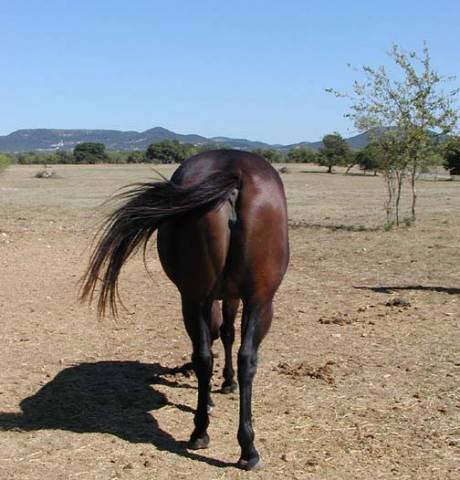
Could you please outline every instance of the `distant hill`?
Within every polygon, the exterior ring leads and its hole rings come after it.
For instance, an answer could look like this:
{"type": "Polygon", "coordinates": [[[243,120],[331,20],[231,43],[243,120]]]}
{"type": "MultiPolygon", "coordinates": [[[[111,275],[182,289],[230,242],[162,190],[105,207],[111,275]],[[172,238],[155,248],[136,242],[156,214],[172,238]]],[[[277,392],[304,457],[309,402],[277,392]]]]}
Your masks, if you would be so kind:
{"type": "Polygon", "coordinates": [[[32,129],[18,130],[8,135],[0,136],[0,151],[9,152],[34,151],[47,151],[59,149],[71,150],[78,144],[84,142],[103,142],[108,150],[144,150],[152,143],[167,139],[177,140],[182,143],[203,144],[210,143],[207,138],[197,135],[181,135],[160,127],[156,127],[143,132],[111,130],[89,130],[77,129],[73,130],[49,129],[32,129]]]}
{"type": "MultiPolygon", "coordinates": [[[[245,150],[250,150],[258,148],[272,148],[284,152],[292,148],[308,148],[317,150],[323,146],[322,142],[303,142],[287,145],[271,145],[263,142],[244,139],[236,139],[222,136],[209,138],[194,134],[179,134],[161,127],[155,127],[142,132],[132,131],[106,130],[64,129],[25,129],[16,131],[4,136],[0,136],[0,152],[50,151],[60,149],[71,150],[78,144],[84,142],[103,142],[108,150],[146,150],[149,144],[168,139],[195,145],[213,145],[217,148],[233,148],[245,150]]],[[[351,148],[363,148],[369,143],[370,133],[366,132],[345,139],[351,148]]]]}
{"type": "Polygon", "coordinates": [[[253,141],[245,139],[235,139],[227,137],[213,137],[208,139],[208,144],[214,144],[218,147],[237,148],[237,149],[250,150],[258,148],[276,148],[275,146],[263,142],[257,141],[253,141]]]}
{"type": "MultiPolygon", "coordinates": [[[[371,136],[377,133],[374,131],[369,131],[344,139],[350,147],[355,149],[364,148],[370,142],[371,136]]],[[[317,150],[323,147],[323,141],[318,141],[316,142],[303,142],[282,146],[278,146],[280,150],[287,151],[293,148],[309,148],[315,150],[317,150]]]]}
{"type": "Polygon", "coordinates": [[[58,129],[28,129],[18,130],[8,135],[0,136],[0,152],[51,151],[59,149],[71,150],[78,144],[84,142],[103,142],[108,150],[128,151],[126,150],[145,150],[150,144],[159,142],[163,140],[176,140],[181,143],[200,145],[214,145],[218,147],[234,148],[248,150],[259,148],[267,148],[271,146],[262,142],[241,139],[234,139],[226,137],[207,138],[196,134],[179,134],[161,127],[156,127],[142,132],[110,130],[58,129]]]}

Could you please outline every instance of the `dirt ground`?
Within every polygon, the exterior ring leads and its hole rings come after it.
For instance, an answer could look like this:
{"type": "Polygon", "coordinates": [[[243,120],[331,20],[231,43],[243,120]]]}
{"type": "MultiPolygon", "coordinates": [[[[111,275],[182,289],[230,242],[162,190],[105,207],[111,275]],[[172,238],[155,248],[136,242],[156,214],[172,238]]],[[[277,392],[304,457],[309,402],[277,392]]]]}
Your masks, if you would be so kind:
{"type": "MultiPolygon", "coordinates": [[[[55,166],[57,178],[36,179],[37,166],[12,166],[0,178],[0,479],[227,479],[460,479],[460,406],[458,369],[460,365],[460,182],[423,181],[419,186],[419,219],[416,226],[388,231],[376,227],[383,224],[383,181],[379,177],[319,173],[319,168],[296,165],[284,176],[290,211],[291,262],[288,273],[276,299],[274,324],[261,349],[253,403],[256,442],[265,464],[264,470],[244,473],[233,466],[240,454],[237,442],[238,394],[213,394],[216,405],[209,430],[211,441],[209,450],[189,451],[183,446],[191,432],[197,391],[194,376],[175,368],[189,361],[191,347],[182,325],[177,291],[162,272],[154,247],[148,257],[149,278],[139,257],[130,261],[122,275],[121,292],[129,311],[118,320],[97,320],[94,309],[77,303],[78,280],[85,266],[96,224],[108,207],[98,207],[116,189],[130,182],[151,179],[155,174],[148,165],[120,166],[55,166]]],[[[216,344],[214,391],[221,385],[223,348],[216,344]]],[[[167,176],[172,167],[159,168],[167,176]]]]}

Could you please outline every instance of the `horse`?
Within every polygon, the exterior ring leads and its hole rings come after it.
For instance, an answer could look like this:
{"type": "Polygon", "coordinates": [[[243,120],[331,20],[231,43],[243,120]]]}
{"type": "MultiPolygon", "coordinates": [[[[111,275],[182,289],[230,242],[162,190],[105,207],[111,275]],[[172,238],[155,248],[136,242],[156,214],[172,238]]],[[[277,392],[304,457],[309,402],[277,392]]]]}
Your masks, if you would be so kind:
{"type": "Polygon", "coordinates": [[[248,470],[261,467],[262,461],[254,443],[251,408],[253,379],[256,373],[258,348],[270,328],[273,314],[273,299],[287,269],[289,258],[287,207],[283,184],[277,171],[263,158],[253,153],[235,150],[214,150],[197,154],[184,161],[168,180],[137,184],[120,196],[125,201],[113,211],[102,224],[97,243],[91,255],[82,286],[81,299],[91,302],[99,283],[97,307],[99,315],[104,315],[108,306],[116,316],[120,300],[118,288],[119,273],[129,256],[142,245],[145,257],[148,239],[157,231],[157,247],[161,264],[166,274],[179,290],[181,296],[183,320],[193,348],[192,365],[198,380],[198,397],[193,430],[187,447],[191,449],[206,448],[209,443],[207,429],[209,424],[210,384],[213,368],[212,341],[221,336],[225,352],[222,393],[240,390],[239,426],[237,437],[242,452],[236,466],[248,470]],[[234,323],[240,303],[242,301],[241,341],[237,361],[237,386],[232,365],[232,348],[235,334],[234,323]]]}

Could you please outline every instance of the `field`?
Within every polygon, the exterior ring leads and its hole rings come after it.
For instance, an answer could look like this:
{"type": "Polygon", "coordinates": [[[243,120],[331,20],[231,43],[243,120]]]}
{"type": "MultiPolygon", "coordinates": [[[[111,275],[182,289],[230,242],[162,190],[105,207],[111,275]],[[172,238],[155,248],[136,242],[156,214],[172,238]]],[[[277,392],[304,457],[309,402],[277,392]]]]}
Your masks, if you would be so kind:
{"type": "MultiPolygon", "coordinates": [[[[177,292],[161,270],[155,248],[147,255],[148,275],[139,256],[129,262],[122,276],[121,293],[128,309],[119,320],[97,320],[94,309],[77,303],[78,282],[87,262],[89,246],[99,220],[110,206],[100,206],[114,190],[128,183],[152,178],[156,174],[146,165],[78,166],[54,166],[58,178],[34,179],[38,166],[13,166],[0,176],[0,479],[184,479],[191,478],[214,479],[460,479],[459,321],[460,317],[460,182],[422,181],[419,186],[419,220],[414,227],[383,231],[383,183],[380,177],[321,173],[319,168],[296,164],[284,177],[290,212],[291,261],[288,273],[276,299],[274,324],[260,351],[253,406],[256,442],[265,464],[264,470],[247,473],[234,468],[239,455],[237,440],[238,394],[214,394],[215,407],[210,426],[211,445],[208,450],[188,451],[184,446],[192,428],[196,394],[195,377],[178,368],[190,360],[190,343],[183,329],[177,292]]],[[[220,387],[223,350],[219,342],[214,348],[216,355],[213,391],[220,387]]],[[[165,166],[159,170],[169,176],[173,167],[165,166]]]]}

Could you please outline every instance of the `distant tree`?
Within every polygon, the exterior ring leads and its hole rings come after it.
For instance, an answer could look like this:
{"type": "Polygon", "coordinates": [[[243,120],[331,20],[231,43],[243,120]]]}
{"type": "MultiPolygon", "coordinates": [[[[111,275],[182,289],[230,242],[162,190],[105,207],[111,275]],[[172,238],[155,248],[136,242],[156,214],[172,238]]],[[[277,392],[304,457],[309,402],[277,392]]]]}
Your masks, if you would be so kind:
{"type": "MultiPolygon", "coordinates": [[[[23,164],[43,164],[41,165],[50,164],[61,163],[57,153],[60,151],[54,152],[27,152],[15,153],[9,154],[12,163],[23,164]]],[[[73,156],[69,153],[71,161],[67,163],[73,163],[73,156]]]]}
{"type": "Polygon", "coordinates": [[[359,150],[353,149],[350,148],[350,152],[345,161],[345,163],[346,169],[345,174],[349,174],[350,170],[355,166],[358,164],[357,157],[358,152],[359,154],[359,150]]]}
{"type": "Polygon", "coordinates": [[[368,171],[373,171],[376,176],[378,171],[382,166],[382,159],[383,153],[377,142],[370,142],[367,146],[360,150],[356,152],[355,157],[355,162],[359,167],[359,168],[365,172],[368,171]]]}
{"type": "Polygon", "coordinates": [[[264,159],[270,163],[277,163],[282,161],[283,160],[282,156],[280,152],[276,150],[268,148],[260,148],[256,149],[253,149],[252,152],[257,154],[264,158],[264,159]]]}
{"type": "Polygon", "coordinates": [[[51,163],[66,164],[70,164],[75,163],[75,159],[71,152],[64,150],[57,150],[54,154],[54,162],[49,162],[51,163]]]}
{"type": "Polygon", "coordinates": [[[21,164],[19,165],[27,164],[26,159],[26,157],[24,153],[18,153],[14,156],[15,158],[16,163],[21,164]]]}
{"type": "Polygon", "coordinates": [[[20,152],[22,153],[18,153],[16,159],[17,157],[17,163],[21,165],[28,164],[30,163],[31,154],[26,152],[20,152]]]}
{"type": "Polygon", "coordinates": [[[81,164],[109,163],[109,158],[105,150],[105,145],[102,143],[88,142],[84,142],[79,144],[74,148],[73,153],[75,159],[75,163],[81,164]]]}
{"type": "Polygon", "coordinates": [[[35,152],[23,152],[16,154],[15,158],[18,164],[46,164],[50,155],[49,153],[39,152],[35,152]]]}
{"type": "Polygon", "coordinates": [[[127,158],[127,163],[144,163],[146,160],[146,156],[145,152],[141,151],[133,151],[131,152],[130,152],[127,158]]]}
{"type": "MultiPolygon", "coordinates": [[[[352,94],[344,94],[331,89],[326,90],[338,96],[348,98],[350,102],[350,112],[346,116],[352,119],[358,130],[363,131],[371,130],[377,133],[374,139],[380,143],[385,153],[386,171],[389,175],[383,175],[387,184],[398,178],[409,177],[412,195],[411,208],[411,216],[414,221],[417,200],[416,183],[417,174],[437,157],[433,153],[433,136],[451,132],[457,124],[457,112],[453,106],[459,88],[446,92],[441,89],[441,84],[453,79],[442,76],[432,69],[428,48],[425,44],[421,55],[414,52],[406,53],[396,45],[392,46],[390,56],[400,69],[400,77],[391,78],[384,67],[373,68],[369,66],[363,66],[364,81],[354,81],[352,94]],[[397,131],[389,132],[387,127],[392,127],[397,131]]],[[[393,208],[396,215],[399,208],[393,208]]],[[[398,223],[398,218],[391,221],[398,223]]]]}
{"type": "Polygon", "coordinates": [[[149,145],[145,155],[148,160],[153,163],[180,163],[188,157],[194,146],[179,143],[177,140],[165,140],[149,145]]]}
{"type": "Polygon", "coordinates": [[[108,158],[107,162],[113,164],[123,164],[127,163],[128,155],[129,157],[129,152],[125,151],[108,151],[107,154],[108,158]]]}
{"type": "Polygon", "coordinates": [[[460,175],[460,136],[454,136],[456,137],[451,137],[442,145],[441,149],[441,153],[444,159],[444,165],[449,171],[451,175],[460,175]]]}
{"type": "Polygon", "coordinates": [[[318,160],[318,164],[322,166],[327,166],[328,168],[327,172],[332,174],[332,168],[337,165],[346,165],[351,157],[351,151],[345,140],[337,133],[325,135],[322,140],[324,146],[319,151],[318,160]]]}
{"type": "Polygon", "coordinates": [[[215,148],[209,148],[208,149],[209,145],[205,146],[201,146],[201,149],[202,150],[198,150],[200,147],[198,147],[192,144],[182,144],[183,148],[183,151],[184,159],[186,159],[200,152],[208,151],[210,150],[214,150],[215,148]]]}
{"type": "Polygon", "coordinates": [[[318,155],[316,151],[308,148],[293,148],[288,151],[286,158],[287,163],[317,163],[318,159],[318,155]]]}

